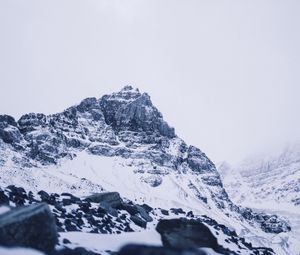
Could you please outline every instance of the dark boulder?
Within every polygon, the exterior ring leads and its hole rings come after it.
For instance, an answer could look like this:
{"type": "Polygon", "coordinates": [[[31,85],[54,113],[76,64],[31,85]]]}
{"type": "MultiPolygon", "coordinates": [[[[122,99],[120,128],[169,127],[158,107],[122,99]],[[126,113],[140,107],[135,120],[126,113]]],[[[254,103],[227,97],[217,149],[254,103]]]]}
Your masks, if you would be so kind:
{"type": "Polygon", "coordinates": [[[269,216],[268,219],[263,222],[262,222],[261,226],[263,231],[264,231],[267,233],[273,233],[278,234],[278,233],[291,231],[291,228],[287,222],[279,218],[275,215],[267,215],[269,216]]]}
{"type": "Polygon", "coordinates": [[[135,245],[128,245],[124,247],[116,254],[119,255],[206,255],[207,253],[203,251],[194,249],[185,250],[179,249],[170,248],[155,246],[135,245]]]}
{"type": "Polygon", "coordinates": [[[8,196],[5,195],[4,191],[0,190],[0,205],[9,205],[9,200],[8,196]]]}
{"type": "Polygon", "coordinates": [[[153,211],[153,208],[146,204],[142,204],[141,206],[147,211],[148,214],[149,212],[153,211]]]}
{"type": "Polygon", "coordinates": [[[118,210],[117,210],[114,208],[110,206],[111,205],[105,202],[104,202],[102,203],[101,203],[98,209],[98,211],[102,209],[107,213],[111,215],[111,216],[118,217],[118,210]]]}
{"type": "Polygon", "coordinates": [[[162,241],[164,246],[183,249],[204,247],[211,248],[218,252],[219,246],[216,238],[211,232],[208,227],[201,222],[196,220],[189,220],[185,218],[178,218],[180,219],[161,220],[158,224],[156,229],[161,235],[162,241]]]}
{"type": "Polygon", "coordinates": [[[153,220],[153,219],[148,213],[142,206],[137,205],[136,207],[141,217],[147,222],[152,222],[153,220]]]}
{"type": "Polygon", "coordinates": [[[47,123],[46,122],[47,117],[44,114],[40,113],[31,113],[21,116],[21,117],[18,122],[20,129],[22,133],[25,133],[36,130],[39,127],[45,127],[47,123]]]}
{"type": "Polygon", "coordinates": [[[88,196],[85,200],[90,202],[97,203],[104,203],[109,205],[113,208],[120,208],[122,204],[123,201],[118,192],[104,192],[102,193],[98,193],[88,196]]]}
{"type": "Polygon", "coordinates": [[[78,247],[74,249],[66,248],[59,250],[53,252],[48,255],[99,255],[101,254],[97,253],[87,250],[86,249],[81,247],[78,247]]]}
{"type": "Polygon", "coordinates": [[[138,216],[136,215],[132,216],[129,218],[138,226],[144,228],[146,228],[147,224],[147,222],[138,216]]]}
{"type": "Polygon", "coordinates": [[[171,208],[170,211],[175,214],[177,215],[180,214],[185,214],[185,213],[182,208],[171,208]]]}
{"type": "Polygon", "coordinates": [[[126,203],[122,203],[121,208],[119,209],[127,211],[130,215],[134,215],[138,213],[139,212],[136,206],[137,205],[133,205],[126,203]]]}
{"type": "Polygon", "coordinates": [[[53,251],[56,244],[58,240],[57,237],[57,231],[56,227],[55,220],[47,204],[40,203],[38,204],[34,204],[29,206],[19,207],[4,214],[0,216],[0,245],[7,246],[16,246],[29,247],[37,249],[45,252],[49,252],[53,251]]]}
{"type": "Polygon", "coordinates": [[[160,209],[162,214],[168,216],[169,215],[169,211],[164,209],[160,209]]]}
{"type": "Polygon", "coordinates": [[[13,185],[9,185],[6,189],[8,191],[9,195],[9,200],[13,202],[16,206],[20,206],[25,204],[26,199],[28,199],[28,197],[25,191],[22,187],[17,187],[13,185]]]}

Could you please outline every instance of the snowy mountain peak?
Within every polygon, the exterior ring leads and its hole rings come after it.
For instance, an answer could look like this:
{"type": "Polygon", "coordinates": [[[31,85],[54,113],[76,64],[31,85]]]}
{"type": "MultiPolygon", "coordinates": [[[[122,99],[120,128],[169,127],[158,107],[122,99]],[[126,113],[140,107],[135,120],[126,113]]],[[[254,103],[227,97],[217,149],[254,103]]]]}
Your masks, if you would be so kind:
{"type": "Polygon", "coordinates": [[[164,136],[171,137],[169,138],[175,137],[175,133],[174,129],[169,126],[163,119],[162,114],[158,110],[152,103],[149,95],[146,93],[141,94],[138,89],[134,89],[130,86],[125,86],[121,91],[104,96],[99,100],[101,109],[104,115],[107,124],[112,126],[117,132],[126,130],[139,132],[137,131],[152,132],[157,133],[164,136]]]}
{"type": "Polygon", "coordinates": [[[61,191],[81,195],[105,190],[110,191],[117,191],[127,198],[142,203],[146,202],[150,205],[156,207],[178,207],[196,210],[202,214],[214,214],[221,222],[234,225],[242,222],[250,228],[258,228],[267,233],[275,233],[288,232],[290,228],[287,222],[276,216],[255,212],[248,208],[243,208],[233,203],[229,198],[223,186],[220,176],[211,160],[199,149],[186,143],[175,135],[175,130],[165,122],[162,115],[152,103],[148,94],[139,92],[131,87],[127,86],[120,91],[99,98],[87,98],[77,105],[71,107],[60,113],[49,115],[32,113],[23,115],[17,123],[12,117],[6,116],[0,117],[0,181],[2,186],[7,186],[13,183],[33,191],[45,190],[49,192],[61,191]]]}

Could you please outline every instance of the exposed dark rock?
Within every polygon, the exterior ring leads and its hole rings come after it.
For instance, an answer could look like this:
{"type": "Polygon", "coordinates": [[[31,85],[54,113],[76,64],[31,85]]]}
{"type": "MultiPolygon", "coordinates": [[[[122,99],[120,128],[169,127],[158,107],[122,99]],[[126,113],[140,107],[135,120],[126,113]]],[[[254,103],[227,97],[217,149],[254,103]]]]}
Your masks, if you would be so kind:
{"type": "Polygon", "coordinates": [[[137,205],[136,207],[138,211],[138,212],[143,219],[147,222],[152,222],[153,220],[153,219],[148,213],[142,206],[137,205]]]}
{"type": "Polygon", "coordinates": [[[161,184],[163,180],[161,176],[157,175],[152,175],[141,179],[143,182],[147,183],[151,186],[153,187],[157,187],[157,186],[161,185],[161,184]]]}
{"type": "Polygon", "coordinates": [[[122,203],[120,210],[121,209],[126,210],[130,215],[134,215],[138,213],[139,212],[136,206],[135,205],[131,205],[127,203],[122,203]]]}
{"type": "Polygon", "coordinates": [[[118,212],[115,208],[111,207],[111,205],[106,202],[104,202],[100,203],[100,205],[99,209],[101,208],[105,210],[105,212],[106,212],[112,216],[116,217],[118,216],[118,212]]]}
{"type": "Polygon", "coordinates": [[[291,227],[284,221],[278,218],[279,217],[275,215],[271,215],[268,219],[263,222],[262,223],[261,225],[263,230],[268,233],[273,233],[277,234],[283,232],[287,232],[291,230],[291,227]]]}
{"type": "Polygon", "coordinates": [[[182,208],[171,208],[170,211],[175,214],[177,215],[180,214],[185,214],[185,213],[182,208]]]}
{"type": "Polygon", "coordinates": [[[62,193],[61,196],[67,197],[73,202],[71,203],[76,203],[81,201],[80,198],[77,197],[69,193],[62,193]]]}
{"type": "Polygon", "coordinates": [[[18,126],[14,118],[8,115],[0,115],[0,139],[1,139],[6,143],[12,144],[13,146],[20,143],[23,138],[18,128],[18,126]]]}
{"type": "Polygon", "coordinates": [[[243,217],[247,220],[251,222],[257,222],[261,227],[264,232],[269,233],[273,233],[277,234],[283,232],[288,232],[292,229],[291,228],[288,222],[283,219],[280,218],[276,215],[271,215],[261,212],[260,213],[256,212],[249,208],[245,208],[239,207],[238,210],[243,217]]]}
{"type": "Polygon", "coordinates": [[[65,249],[55,251],[49,254],[50,255],[101,255],[101,254],[93,252],[81,247],[78,247],[74,249],[67,248],[63,248],[65,249]]]}
{"type": "Polygon", "coordinates": [[[10,201],[14,202],[17,206],[26,204],[25,203],[25,200],[29,198],[28,197],[25,191],[22,187],[16,187],[13,185],[11,185],[6,188],[12,192],[9,192],[9,197],[10,201]]]}
{"type": "Polygon", "coordinates": [[[105,203],[109,205],[113,208],[117,208],[121,207],[123,201],[118,192],[102,192],[104,193],[99,193],[88,196],[85,200],[90,202],[99,203],[105,203]]]}
{"type": "Polygon", "coordinates": [[[116,155],[116,150],[112,147],[108,145],[104,145],[105,144],[101,145],[96,145],[88,148],[89,152],[95,155],[103,156],[112,157],[116,155]]]}
{"type": "Polygon", "coordinates": [[[175,137],[174,129],[169,127],[167,123],[163,119],[161,113],[153,106],[149,96],[147,93],[141,94],[138,90],[134,90],[131,86],[126,86],[119,92],[111,95],[107,95],[103,96],[100,100],[100,105],[106,121],[110,126],[111,124],[116,131],[122,131],[126,130],[135,131],[149,131],[158,133],[164,136],[171,137],[175,137]]]}
{"type": "Polygon", "coordinates": [[[169,214],[168,210],[162,209],[161,208],[161,213],[164,215],[168,216],[169,214]]]}
{"type": "Polygon", "coordinates": [[[188,150],[187,154],[188,152],[187,162],[191,168],[195,171],[200,173],[211,172],[216,172],[215,166],[201,150],[193,146],[189,146],[188,150]]]}
{"type": "Polygon", "coordinates": [[[17,127],[17,124],[15,120],[12,116],[6,115],[0,115],[0,127],[3,127],[5,125],[10,125],[16,127],[17,127]]]}
{"type": "Polygon", "coordinates": [[[190,249],[186,250],[170,248],[154,246],[136,245],[128,245],[124,247],[116,254],[119,255],[206,255],[207,253],[203,251],[195,249],[190,249]]]}
{"type": "Polygon", "coordinates": [[[140,216],[134,215],[129,218],[137,225],[143,228],[146,228],[147,224],[147,222],[139,217],[140,216]]]}
{"type": "Polygon", "coordinates": [[[146,204],[142,204],[141,206],[145,209],[147,213],[151,213],[149,212],[153,211],[153,208],[146,204]]]}
{"type": "Polygon", "coordinates": [[[5,195],[4,191],[0,190],[0,205],[9,205],[9,197],[5,195]]]}
{"type": "Polygon", "coordinates": [[[42,251],[49,252],[53,251],[56,243],[57,243],[57,232],[54,218],[47,204],[41,203],[28,206],[19,207],[4,214],[0,216],[0,244],[4,246],[18,246],[29,247],[37,249],[42,251]]]}
{"type": "Polygon", "coordinates": [[[208,227],[199,221],[193,220],[189,220],[185,218],[179,218],[181,219],[161,220],[157,225],[156,229],[161,235],[162,241],[164,246],[183,249],[192,248],[206,247],[211,248],[218,252],[219,248],[219,245],[215,236],[211,232],[208,227]]]}

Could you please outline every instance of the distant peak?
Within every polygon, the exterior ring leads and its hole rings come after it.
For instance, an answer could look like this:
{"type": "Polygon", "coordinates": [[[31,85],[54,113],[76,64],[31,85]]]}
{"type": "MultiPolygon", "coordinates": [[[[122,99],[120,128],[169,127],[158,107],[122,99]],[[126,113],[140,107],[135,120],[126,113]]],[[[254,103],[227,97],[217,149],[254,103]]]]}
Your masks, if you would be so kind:
{"type": "Polygon", "coordinates": [[[128,85],[124,86],[121,90],[122,91],[128,91],[139,92],[139,89],[138,88],[134,88],[130,85],[128,85]]]}
{"type": "Polygon", "coordinates": [[[117,101],[121,101],[124,100],[128,102],[133,101],[140,97],[141,95],[141,94],[137,88],[134,88],[130,85],[125,85],[120,91],[116,92],[114,92],[111,94],[106,95],[102,97],[102,99],[105,98],[109,100],[117,101]]]}

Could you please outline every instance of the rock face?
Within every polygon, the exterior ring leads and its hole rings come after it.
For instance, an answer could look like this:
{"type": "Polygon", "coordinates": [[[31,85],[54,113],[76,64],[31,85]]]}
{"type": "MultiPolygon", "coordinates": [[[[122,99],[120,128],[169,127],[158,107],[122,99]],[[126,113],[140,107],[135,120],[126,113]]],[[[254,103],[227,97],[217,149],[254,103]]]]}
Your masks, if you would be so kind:
{"type": "Polygon", "coordinates": [[[112,95],[107,95],[101,98],[100,103],[101,108],[104,114],[107,124],[112,125],[115,130],[120,131],[135,131],[154,132],[167,137],[171,138],[175,137],[175,133],[173,128],[169,127],[167,123],[163,119],[161,113],[153,106],[148,93],[140,94],[138,90],[134,90],[131,86],[125,86],[120,92],[112,95]]]}
{"type": "Polygon", "coordinates": [[[45,203],[41,203],[15,209],[6,213],[0,217],[0,241],[1,245],[6,246],[18,246],[29,247],[37,249],[46,252],[50,252],[54,250],[55,245],[57,242],[57,232],[56,227],[55,220],[49,208],[45,203]]]}

